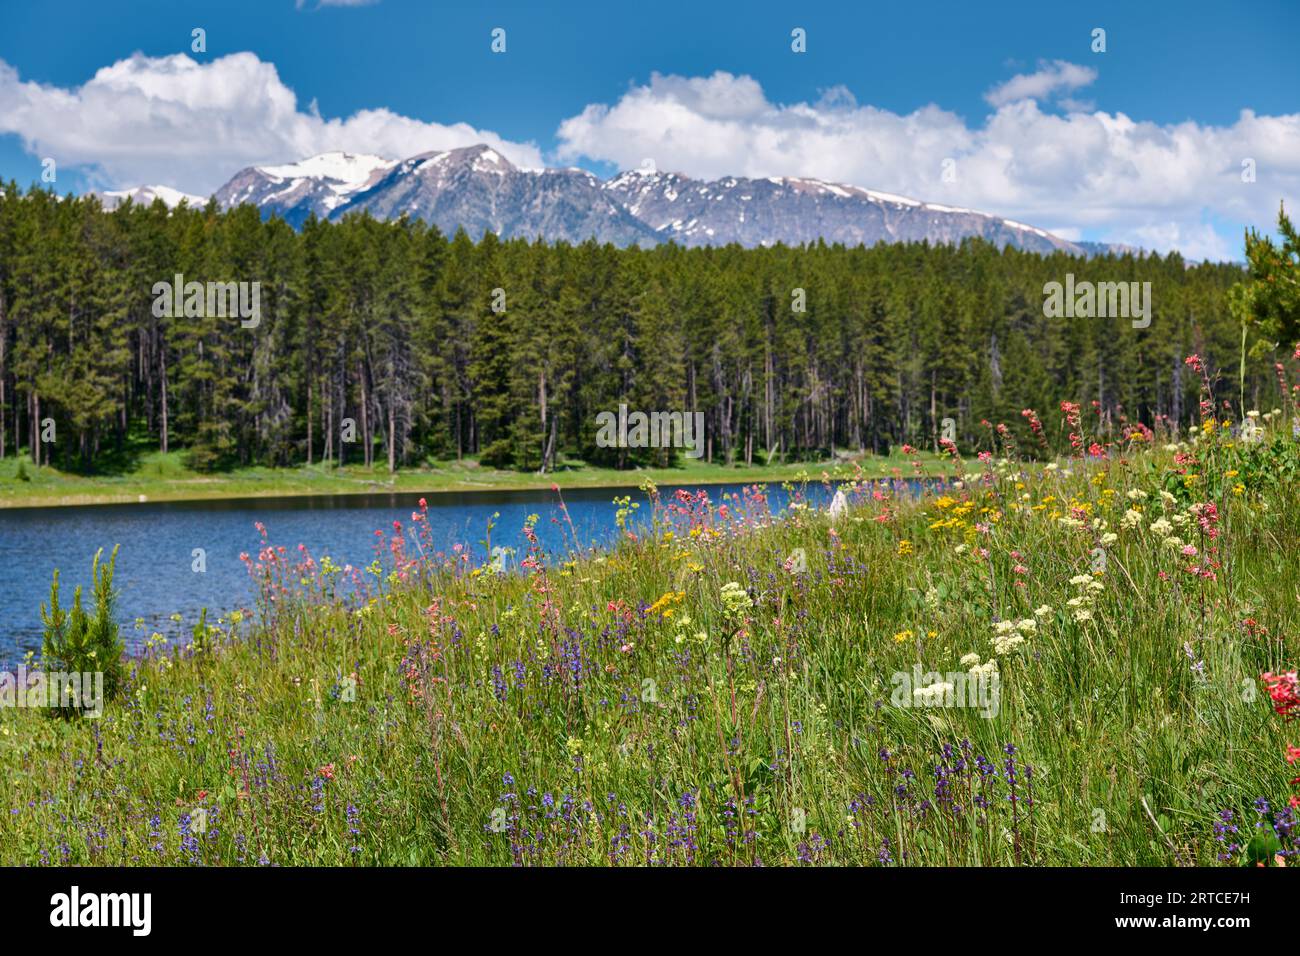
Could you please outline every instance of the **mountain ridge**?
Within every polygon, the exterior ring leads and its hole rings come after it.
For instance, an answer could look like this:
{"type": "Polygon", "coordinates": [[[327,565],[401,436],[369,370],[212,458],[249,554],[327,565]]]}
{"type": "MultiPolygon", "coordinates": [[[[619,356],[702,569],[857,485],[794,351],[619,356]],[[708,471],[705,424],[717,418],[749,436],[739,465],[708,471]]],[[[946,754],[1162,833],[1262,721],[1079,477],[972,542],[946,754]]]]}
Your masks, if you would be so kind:
{"type": "MultiPolygon", "coordinates": [[[[449,234],[461,228],[474,237],[491,230],[503,239],[520,238],[579,243],[591,238],[621,246],[649,246],[671,241],[687,247],[734,244],[750,247],[826,242],[850,245],[920,241],[954,244],[971,237],[1042,254],[1060,251],[1085,257],[1134,251],[1129,247],[1064,239],[1046,230],[997,215],[809,177],[724,177],[710,181],[651,169],[626,170],[604,180],[587,171],[571,167],[519,168],[488,144],[477,144],[396,159],[334,150],[291,163],[244,167],[212,195],[223,209],[252,203],[265,218],[276,214],[298,229],[312,215],[331,220],[361,210],[383,220],[406,215],[429,222],[449,234]]],[[[162,198],[170,208],[183,199],[202,205],[204,200],[157,186],[103,193],[115,205],[127,198],[162,198]]]]}

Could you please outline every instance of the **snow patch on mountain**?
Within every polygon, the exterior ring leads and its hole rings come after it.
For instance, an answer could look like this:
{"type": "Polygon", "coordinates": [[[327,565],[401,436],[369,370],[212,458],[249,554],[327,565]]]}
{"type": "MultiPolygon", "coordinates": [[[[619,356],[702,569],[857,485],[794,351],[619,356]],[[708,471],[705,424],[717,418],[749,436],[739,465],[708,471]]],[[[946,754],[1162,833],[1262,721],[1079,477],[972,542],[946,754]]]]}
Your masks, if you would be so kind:
{"type": "Polygon", "coordinates": [[[185,202],[192,207],[206,207],[207,199],[163,185],[145,185],[121,190],[109,190],[98,193],[105,209],[113,209],[122,204],[128,199],[137,205],[151,205],[155,199],[161,199],[168,208],[174,208],[185,202]]]}

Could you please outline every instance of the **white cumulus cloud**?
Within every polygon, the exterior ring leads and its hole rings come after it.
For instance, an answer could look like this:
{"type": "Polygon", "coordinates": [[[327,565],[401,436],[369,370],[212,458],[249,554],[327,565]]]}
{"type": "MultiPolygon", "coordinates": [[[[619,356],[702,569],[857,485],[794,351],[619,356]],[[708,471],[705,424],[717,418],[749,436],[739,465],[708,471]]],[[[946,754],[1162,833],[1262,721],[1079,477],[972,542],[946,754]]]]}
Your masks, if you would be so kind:
{"type": "Polygon", "coordinates": [[[304,110],[294,92],[282,82],[274,65],[247,51],[201,63],[184,54],[153,58],[139,53],[101,69],[79,88],[64,88],[22,80],[12,66],[0,59],[0,133],[18,133],[29,153],[55,158],[61,167],[85,167],[96,181],[109,188],[159,183],[205,197],[245,166],[291,162],[322,152],[338,150],[403,158],[423,152],[486,143],[519,165],[540,166],[542,157],[535,144],[510,142],[495,133],[462,123],[439,124],[403,116],[384,108],[364,109],[342,118],[323,118],[313,104],[304,110]]]}
{"type": "Polygon", "coordinates": [[[995,107],[1023,99],[1042,99],[1060,91],[1071,91],[1090,84],[1096,80],[1098,72],[1094,69],[1059,60],[1041,64],[1039,70],[1033,73],[1018,75],[995,87],[985,95],[985,99],[995,107]]]}
{"type": "Polygon", "coordinates": [[[1244,109],[1231,125],[1163,124],[1100,111],[1071,100],[1064,115],[1040,104],[1039,99],[1085,86],[1095,75],[1092,70],[1058,62],[1006,82],[988,94],[997,107],[978,124],[931,104],[904,115],[857,102],[845,89],[828,90],[816,102],[773,103],[753,77],[720,72],[704,77],[654,75],[611,104],[593,104],[559,124],[557,154],[563,162],[585,157],[631,169],[652,158],[657,168],[702,178],[800,176],[847,183],[950,205],[973,208],[1036,225],[1053,224],[1071,236],[1087,234],[1165,251],[1174,248],[1193,258],[1242,258],[1239,227],[1218,225],[1244,223],[1272,231],[1280,200],[1293,207],[1300,198],[1300,113],[1265,117],[1244,109]],[[1256,181],[1242,182],[1243,161],[1254,160],[1256,181]]]}

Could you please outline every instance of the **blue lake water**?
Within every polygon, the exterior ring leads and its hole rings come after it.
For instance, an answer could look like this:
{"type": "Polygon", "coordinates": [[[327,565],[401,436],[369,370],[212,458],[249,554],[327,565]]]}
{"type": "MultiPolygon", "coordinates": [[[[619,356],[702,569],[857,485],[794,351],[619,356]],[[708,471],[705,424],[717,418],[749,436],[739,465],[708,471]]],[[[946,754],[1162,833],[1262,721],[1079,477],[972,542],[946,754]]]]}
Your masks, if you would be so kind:
{"type": "MultiPolygon", "coordinates": [[[[0,667],[15,664],[27,650],[40,650],[42,602],[48,602],[52,572],[60,569],[60,603],[69,607],[76,584],[89,598],[93,552],[120,544],[115,581],[119,595],[118,614],[127,646],[135,645],[156,630],[171,638],[187,635],[202,608],[208,608],[210,621],[232,609],[253,607],[254,589],[240,553],[257,554],[262,539],[254,523],[265,525],[271,544],[285,546],[293,559],[301,542],[318,561],[327,554],[337,565],[366,566],[375,558],[376,528],[391,534],[394,520],[409,528],[420,497],[426,498],[434,548],[448,552],[456,543],[472,549],[475,565],[488,559],[483,543],[489,521],[498,513],[491,544],[526,550],[522,527],[529,514],[538,514],[537,535],[550,558],[567,558],[574,549],[574,539],[552,490],[311,496],[0,510],[0,667]],[[205,551],[206,571],[198,573],[193,569],[195,548],[205,551]]],[[[616,533],[614,497],[626,495],[643,504],[637,517],[645,518],[649,509],[644,494],[633,488],[570,489],[562,493],[581,548],[609,545],[616,533]]],[[[692,492],[704,487],[714,507],[741,493],[742,484],[690,486],[692,492]]],[[[765,486],[772,513],[784,510],[790,497],[778,483],[765,486]]],[[[829,499],[825,487],[809,484],[804,492],[810,503],[823,507],[829,499]]],[[[677,488],[664,485],[660,497],[666,502],[677,488]]],[[[418,554],[414,541],[408,541],[408,554],[418,554]]]]}

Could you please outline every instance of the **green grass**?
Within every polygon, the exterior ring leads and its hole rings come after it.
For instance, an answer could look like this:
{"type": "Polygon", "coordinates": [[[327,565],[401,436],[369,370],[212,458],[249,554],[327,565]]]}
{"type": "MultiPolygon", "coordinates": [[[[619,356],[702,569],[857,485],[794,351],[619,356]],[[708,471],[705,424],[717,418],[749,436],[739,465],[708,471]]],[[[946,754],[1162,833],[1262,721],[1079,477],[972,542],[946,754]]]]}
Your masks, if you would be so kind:
{"type": "Polygon", "coordinates": [[[213,473],[197,473],[184,466],[184,452],[146,451],[132,457],[126,467],[103,474],[87,475],[60,471],[54,466],[35,468],[28,457],[0,459],[0,508],[295,495],[536,489],[558,484],[561,488],[636,486],[646,477],[660,483],[782,482],[809,475],[818,480],[823,473],[848,477],[856,464],[864,475],[888,476],[895,468],[910,476],[914,457],[930,469],[938,467],[935,455],[842,458],[836,461],[774,463],[770,465],[729,465],[684,459],[680,467],[624,470],[591,466],[571,461],[555,472],[543,474],[487,468],[472,459],[438,461],[427,467],[402,469],[391,475],[383,463],[369,470],[361,466],[276,468],[252,467],[213,473]],[[27,479],[19,478],[20,466],[27,479]]]}
{"type": "Polygon", "coordinates": [[[1280,439],[1265,453],[1200,445],[1188,479],[1165,451],[1126,450],[1102,465],[997,465],[944,498],[861,500],[833,529],[825,513],[797,510],[780,523],[713,512],[696,522],[661,505],[654,533],[626,539],[609,554],[500,576],[471,565],[363,572],[373,592],[359,609],[329,601],[339,570],[270,564],[265,573],[290,589],[255,614],[222,622],[204,651],[157,646],[131,665],[125,693],[97,720],[63,720],[27,709],[0,710],[0,807],[7,819],[0,864],[484,864],[879,864],[1187,865],[1216,862],[1215,814],[1231,808],[1244,842],[1252,831],[1258,796],[1281,808],[1289,796],[1283,746],[1294,741],[1259,687],[1260,672],[1295,668],[1299,517],[1293,443],[1280,439]],[[963,672],[965,654],[996,661],[1001,676],[997,708],[899,706],[899,674],[963,672]],[[995,654],[996,620],[1037,622],[1018,647],[995,654]],[[992,770],[952,773],[949,803],[936,794],[934,768],[962,757],[992,770]],[[1220,509],[1213,539],[1187,507],[1208,496],[1220,509]],[[1185,570],[1215,546],[1213,580],[1185,570]],[[201,806],[207,830],[188,845],[182,831],[201,806]],[[1199,549],[1195,560],[1162,540],[1174,535],[1199,549]],[[806,551],[807,572],[788,570],[796,548],[806,551]],[[1126,527],[1124,513],[1137,504],[1141,523],[1126,527]]]}

